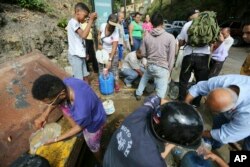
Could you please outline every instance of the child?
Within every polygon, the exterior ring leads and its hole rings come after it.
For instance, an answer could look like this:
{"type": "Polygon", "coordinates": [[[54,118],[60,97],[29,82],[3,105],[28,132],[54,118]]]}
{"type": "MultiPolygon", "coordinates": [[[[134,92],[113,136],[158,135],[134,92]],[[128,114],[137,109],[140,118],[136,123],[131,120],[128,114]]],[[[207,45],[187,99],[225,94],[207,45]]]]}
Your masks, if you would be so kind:
{"type": "Polygon", "coordinates": [[[69,61],[71,65],[73,70],[73,74],[75,78],[82,79],[86,81],[88,84],[88,76],[89,74],[86,67],[86,59],[85,61],[86,55],[86,47],[85,40],[82,39],[88,38],[87,37],[90,31],[92,25],[97,16],[97,14],[96,13],[92,13],[89,15],[89,8],[83,3],[77,3],[75,6],[75,16],[69,22],[67,27],[68,41],[69,48],[68,50],[69,56],[68,54],[69,61]],[[83,23],[88,16],[89,16],[89,19],[88,24],[84,30],[83,31],[80,27],[80,23],[83,23]]]}
{"type": "Polygon", "coordinates": [[[62,111],[64,116],[69,122],[72,128],[60,136],[50,140],[46,143],[48,144],[64,140],[77,134],[82,131],[87,144],[90,149],[94,154],[99,161],[101,160],[100,151],[100,143],[102,132],[103,127],[106,120],[106,115],[102,103],[94,92],[89,85],[81,80],[74,78],[67,78],[62,81],[60,78],[47,74],[45,74],[36,79],[33,85],[32,90],[32,94],[34,98],[47,104],[48,106],[41,116],[35,120],[35,127],[39,128],[43,127],[47,120],[50,113],[57,107],[62,111]]]}

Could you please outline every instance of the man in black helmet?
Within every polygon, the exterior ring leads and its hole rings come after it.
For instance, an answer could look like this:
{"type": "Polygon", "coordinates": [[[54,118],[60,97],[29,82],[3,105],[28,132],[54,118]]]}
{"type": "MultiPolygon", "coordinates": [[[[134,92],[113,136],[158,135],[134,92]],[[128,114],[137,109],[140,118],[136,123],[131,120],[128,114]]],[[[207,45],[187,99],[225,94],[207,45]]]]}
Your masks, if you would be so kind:
{"type": "Polygon", "coordinates": [[[158,96],[154,96],[148,98],[143,105],[125,119],[121,126],[113,135],[105,154],[103,165],[105,167],[167,167],[164,159],[174,146],[174,144],[180,145],[186,147],[194,148],[199,146],[201,141],[201,136],[203,129],[203,122],[201,117],[197,111],[190,105],[180,102],[166,102],[165,100],[161,100],[158,96]]]}

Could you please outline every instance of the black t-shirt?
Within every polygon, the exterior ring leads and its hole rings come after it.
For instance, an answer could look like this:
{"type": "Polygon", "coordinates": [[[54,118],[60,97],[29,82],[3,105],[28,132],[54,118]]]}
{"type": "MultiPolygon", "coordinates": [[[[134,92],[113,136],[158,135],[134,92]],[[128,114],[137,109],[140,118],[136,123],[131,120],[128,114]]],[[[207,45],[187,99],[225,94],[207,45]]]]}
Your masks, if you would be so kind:
{"type": "Polygon", "coordinates": [[[161,156],[161,154],[164,150],[164,144],[156,139],[152,133],[150,122],[150,116],[160,104],[160,97],[154,96],[149,99],[146,103],[125,119],[125,120],[121,126],[113,135],[105,154],[104,159],[103,166],[106,167],[165,167],[167,166],[164,160],[161,156]]]}

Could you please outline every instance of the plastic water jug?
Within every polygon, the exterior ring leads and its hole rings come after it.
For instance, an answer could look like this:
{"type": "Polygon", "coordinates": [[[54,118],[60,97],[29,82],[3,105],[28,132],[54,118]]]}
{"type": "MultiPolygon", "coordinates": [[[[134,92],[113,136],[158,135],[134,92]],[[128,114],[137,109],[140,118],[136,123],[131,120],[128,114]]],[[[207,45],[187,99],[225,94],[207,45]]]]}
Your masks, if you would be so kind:
{"type": "Polygon", "coordinates": [[[103,73],[99,75],[99,86],[100,92],[104,95],[109,95],[114,93],[114,75],[110,72],[106,73],[108,74],[103,73]]]}

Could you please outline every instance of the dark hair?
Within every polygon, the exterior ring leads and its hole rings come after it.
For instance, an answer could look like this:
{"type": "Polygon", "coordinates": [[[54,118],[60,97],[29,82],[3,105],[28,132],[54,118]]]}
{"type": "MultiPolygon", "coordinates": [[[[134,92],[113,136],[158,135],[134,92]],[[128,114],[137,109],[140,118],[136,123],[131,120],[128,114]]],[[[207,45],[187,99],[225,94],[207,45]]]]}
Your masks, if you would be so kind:
{"type": "Polygon", "coordinates": [[[119,22],[118,21],[118,16],[115,14],[110,14],[107,21],[111,21],[115,23],[119,22]]]}
{"type": "Polygon", "coordinates": [[[163,16],[158,12],[154,13],[151,17],[151,22],[154,28],[155,27],[156,27],[163,24],[163,16]]]}
{"type": "Polygon", "coordinates": [[[250,21],[244,21],[243,23],[243,27],[246,26],[250,26],[250,21]]]}
{"type": "Polygon", "coordinates": [[[45,100],[43,99],[48,98],[50,99],[55,97],[63,90],[68,88],[66,86],[61,79],[55,76],[48,74],[46,74],[41,76],[35,80],[32,89],[32,94],[33,98],[37,99],[38,100],[45,100]]]}
{"type": "Polygon", "coordinates": [[[75,7],[75,11],[78,9],[86,11],[89,13],[90,13],[90,11],[87,5],[81,2],[80,2],[76,4],[75,7]]]}
{"type": "MultiPolygon", "coordinates": [[[[109,21],[116,23],[118,22],[118,16],[115,14],[110,14],[108,18],[107,22],[109,25],[109,21]]],[[[110,35],[112,35],[115,30],[116,27],[111,25],[110,30],[110,35]]]]}
{"type": "Polygon", "coordinates": [[[141,13],[137,12],[134,14],[134,18],[135,17],[138,15],[142,16],[141,15],[141,13]]]}

